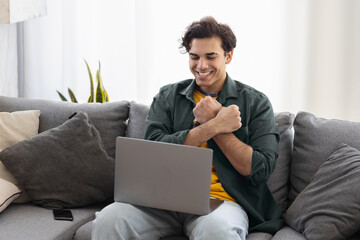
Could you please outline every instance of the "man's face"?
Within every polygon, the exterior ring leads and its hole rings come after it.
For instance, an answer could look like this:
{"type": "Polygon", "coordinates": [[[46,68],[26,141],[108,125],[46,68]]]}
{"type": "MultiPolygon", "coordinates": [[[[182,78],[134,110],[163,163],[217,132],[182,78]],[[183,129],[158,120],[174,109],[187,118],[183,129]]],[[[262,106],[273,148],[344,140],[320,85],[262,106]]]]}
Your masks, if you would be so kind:
{"type": "Polygon", "coordinates": [[[224,50],[221,46],[222,42],[221,38],[217,37],[212,37],[210,38],[201,38],[203,39],[196,38],[192,40],[190,44],[189,55],[189,66],[191,71],[195,77],[197,85],[204,91],[208,93],[215,93],[221,91],[225,81],[226,77],[226,64],[230,63],[232,59],[233,51],[229,51],[226,55],[224,50]]]}

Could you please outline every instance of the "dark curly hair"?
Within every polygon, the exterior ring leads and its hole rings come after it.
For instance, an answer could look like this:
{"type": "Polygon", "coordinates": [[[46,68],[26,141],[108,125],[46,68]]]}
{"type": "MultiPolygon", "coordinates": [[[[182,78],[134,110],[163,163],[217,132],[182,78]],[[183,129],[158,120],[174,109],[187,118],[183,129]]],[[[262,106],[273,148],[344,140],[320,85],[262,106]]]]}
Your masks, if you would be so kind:
{"type": "Polygon", "coordinates": [[[191,41],[195,38],[209,38],[215,36],[221,37],[222,43],[222,47],[226,53],[232,50],[236,47],[236,38],[233,32],[229,26],[225,24],[218,23],[213,17],[209,16],[203,18],[199,21],[195,21],[188,26],[184,35],[181,39],[181,44],[179,48],[185,48],[186,52],[189,52],[190,46],[191,41]]]}

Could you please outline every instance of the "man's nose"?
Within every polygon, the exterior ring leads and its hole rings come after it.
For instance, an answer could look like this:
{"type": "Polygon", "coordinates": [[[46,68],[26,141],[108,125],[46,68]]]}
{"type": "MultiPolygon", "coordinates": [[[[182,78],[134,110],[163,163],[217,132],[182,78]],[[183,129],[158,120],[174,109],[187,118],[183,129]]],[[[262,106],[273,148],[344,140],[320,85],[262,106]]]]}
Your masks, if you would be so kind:
{"type": "Polygon", "coordinates": [[[200,69],[207,69],[208,68],[208,64],[206,59],[201,59],[201,57],[198,61],[198,66],[196,66],[200,69]]]}

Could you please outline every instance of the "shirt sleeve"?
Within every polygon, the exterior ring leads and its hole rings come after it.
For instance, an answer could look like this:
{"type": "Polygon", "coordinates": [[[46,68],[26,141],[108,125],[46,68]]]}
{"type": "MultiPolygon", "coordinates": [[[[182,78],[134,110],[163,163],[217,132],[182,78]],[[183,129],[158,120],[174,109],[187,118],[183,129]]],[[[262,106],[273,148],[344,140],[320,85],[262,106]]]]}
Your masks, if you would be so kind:
{"type": "Polygon", "coordinates": [[[184,144],[186,136],[189,130],[185,130],[174,132],[173,111],[172,107],[169,103],[169,95],[166,90],[166,86],[160,90],[160,91],[154,98],[152,103],[146,120],[145,139],[156,141],[166,142],[170,143],[179,144],[184,144]]]}
{"type": "Polygon", "coordinates": [[[248,127],[249,127],[249,145],[253,148],[252,163],[252,168],[251,175],[245,177],[254,185],[260,184],[266,182],[272,173],[275,167],[276,161],[278,154],[278,146],[279,138],[278,127],[275,121],[274,113],[270,102],[265,95],[260,95],[253,106],[252,112],[248,127]]]}

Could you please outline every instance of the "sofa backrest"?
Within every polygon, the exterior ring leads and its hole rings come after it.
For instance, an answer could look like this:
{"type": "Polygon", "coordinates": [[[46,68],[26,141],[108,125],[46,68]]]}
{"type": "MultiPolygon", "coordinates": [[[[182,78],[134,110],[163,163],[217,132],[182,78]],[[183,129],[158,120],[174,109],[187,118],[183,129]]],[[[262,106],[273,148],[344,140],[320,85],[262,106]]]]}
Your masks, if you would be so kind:
{"type": "Polygon", "coordinates": [[[28,99],[8,97],[0,96],[0,112],[10,112],[28,110],[41,110],[40,119],[39,132],[42,132],[60,125],[66,121],[70,115],[71,115],[75,112],[83,111],[87,113],[92,122],[99,131],[106,149],[111,157],[115,157],[115,140],[117,136],[124,136],[126,131],[126,122],[129,116],[129,101],[120,101],[105,103],[75,103],[58,101],[34,99],[28,99]]]}
{"type": "Polygon", "coordinates": [[[133,101],[132,100],[130,104],[129,119],[126,134],[127,137],[134,138],[142,139],[144,138],[145,130],[145,120],[149,111],[149,106],[133,101]]]}
{"type": "Polygon", "coordinates": [[[275,168],[267,183],[269,188],[273,195],[276,201],[282,210],[285,211],[289,205],[288,200],[289,187],[290,171],[292,156],[293,144],[294,132],[293,127],[293,123],[295,116],[293,113],[287,112],[280,112],[275,114],[275,121],[277,122],[279,130],[280,138],[278,149],[278,156],[275,168]]]}

